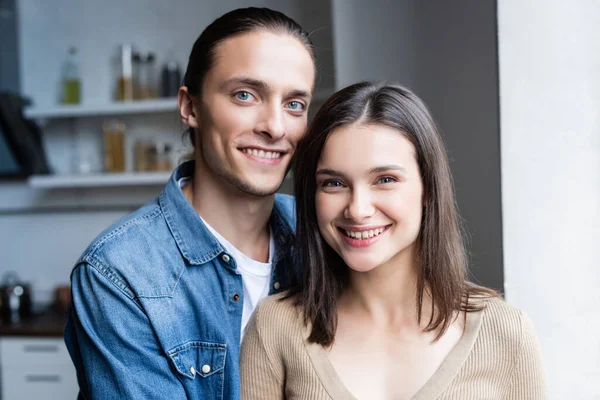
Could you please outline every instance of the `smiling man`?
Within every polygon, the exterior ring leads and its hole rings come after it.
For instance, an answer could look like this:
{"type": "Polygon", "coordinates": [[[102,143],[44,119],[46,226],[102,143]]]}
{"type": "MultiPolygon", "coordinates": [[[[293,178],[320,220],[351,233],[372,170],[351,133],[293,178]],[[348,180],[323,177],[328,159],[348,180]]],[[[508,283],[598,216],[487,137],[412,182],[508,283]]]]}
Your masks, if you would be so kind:
{"type": "Polygon", "coordinates": [[[307,33],[286,15],[267,9],[248,8],[231,11],[209,25],[194,44],[178,102],[181,118],[188,127],[195,150],[195,159],[177,168],[159,197],[106,230],[91,244],[78,261],[71,275],[73,297],[64,337],[77,370],[81,397],[88,399],[239,399],[239,348],[246,324],[260,299],[287,289],[291,272],[290,251],[295,227],[294,198],[275,193],[281,185],[297,144],[306,129],[308,108],[315,79],[314,52],[307,33]]]}

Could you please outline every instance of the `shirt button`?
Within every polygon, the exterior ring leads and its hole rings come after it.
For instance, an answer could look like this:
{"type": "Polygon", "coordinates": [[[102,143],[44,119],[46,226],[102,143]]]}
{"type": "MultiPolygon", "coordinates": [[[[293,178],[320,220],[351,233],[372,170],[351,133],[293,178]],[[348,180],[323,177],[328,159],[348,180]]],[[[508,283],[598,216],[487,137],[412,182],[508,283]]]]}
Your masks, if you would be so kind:
{"type": "Polygon", "coordinates": [[[191,376],[195,376],[196,372],[195,368],[192,366],[190,368],[190,373],[193,375],[191,376]]]}
{"type": "Polygon", "coordinates": [[[231,259],[229,255],[227,254],[223,254],[222,256],[222,260],[226,263],[228,263],[230,260],[231,259]]]}
{"type": "Polygon", "coordinates": [[[275,290],[278,290],[280,288],[280,284],[279,282],[275,282],[273,286],[275,290]]]}
{"type": "Polygon", "coordinates": [[[232,297],[232,298],[234,302],[238,302],[240,299],[240,295],[237,293],[235,293],[232,297]]]}
{"type": "Polygon", "coordinates": [[[209,365],[205,364],[206,365],[203,365],[201,369],[204,374],[208,374],[211,370],[211,367],[209,365]]]}

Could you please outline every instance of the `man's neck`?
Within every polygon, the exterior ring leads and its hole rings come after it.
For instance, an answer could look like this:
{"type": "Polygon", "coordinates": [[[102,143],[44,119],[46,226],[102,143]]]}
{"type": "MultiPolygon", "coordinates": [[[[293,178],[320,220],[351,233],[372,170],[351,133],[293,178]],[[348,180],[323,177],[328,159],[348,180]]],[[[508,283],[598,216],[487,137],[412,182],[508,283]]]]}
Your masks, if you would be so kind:
{"type": "Polygon", "coordinates": [[[213,228],[241,252],[256,261],[267,262],[269,258],[269,233],[268,222],[273,210],[275,196],[253,196],[242,192],[203,170],[199,170],[197,165],[194,176],[190,184],[183,188],[183,192],[199,215],[213,228]]]}

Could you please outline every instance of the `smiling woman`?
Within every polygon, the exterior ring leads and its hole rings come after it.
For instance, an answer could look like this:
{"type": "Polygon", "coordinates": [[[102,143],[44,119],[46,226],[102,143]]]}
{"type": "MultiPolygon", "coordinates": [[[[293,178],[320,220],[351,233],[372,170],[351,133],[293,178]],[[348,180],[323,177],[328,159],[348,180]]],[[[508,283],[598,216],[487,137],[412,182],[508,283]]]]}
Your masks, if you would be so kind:
{"type": "Polygon", "coordinates": [[[498,399],[545,399],[545,382],[536,336],[528,317],[500,299],[494,291],[467,281],[467,258],[461,234],[445,147],[428,109],[416,95],[400,86],[359,83],[335,93],[318,112],[298,147],[295,168],[295,190],[297,201],[297,222],[296,261],[301,276],[288,293],[267,299],[259,306],[244,338],[241,361],[242,394],[244,399],[453,399],[475,398],[498,399]]]}

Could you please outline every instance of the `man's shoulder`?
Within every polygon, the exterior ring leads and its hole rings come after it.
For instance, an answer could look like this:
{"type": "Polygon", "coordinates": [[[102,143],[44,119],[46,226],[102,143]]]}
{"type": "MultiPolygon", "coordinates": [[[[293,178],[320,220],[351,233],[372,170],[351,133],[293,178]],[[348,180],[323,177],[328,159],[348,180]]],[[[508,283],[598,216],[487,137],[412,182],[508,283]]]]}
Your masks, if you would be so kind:
{"type": "Polygon", "coordinates": [[[143,206],[137,210],[123,217],[115,222],[94,238],[94,239],[82,254],[79,261],[86,261],[95,258],[101,258],[113,253],[127,252],[131,251],[133,247],[137,247],[142,242],[153,241],[155,237],[155,230],[163,221],[162,212],[156,200],[143,206]]]}
{"type": "Polygon", "coordinates": [[[289,209],[291,211],[295,211],[295,203],[296,205],[295,197],[291,195],[287,194],[280,193],[276,193],[275,196],[275,203],[281,206],[281,207],[285,207],[289,209]]]}
{"type": "Polygon", "coordinates": [[[74,269],[86,266],[93,268],[117,285],[128,288],[136,296],[146,294],[159,295],[169,295],[173,288],[175,277],[180,275],[183,264],[177,245],[157,201],[153,201],[143,206],[136,211],[120,219],[96,237],[79,258],[74,269]]]}
{"type": "Polygon", "coordinates": [[[295,230],[296,224],[296,201],[294,196],[286,194],[277,193],[275,196],[275,206],[274,204],[275,211],[277,211],[281,218],[283,218],[289,227],[293,230],[295,230]]]}

